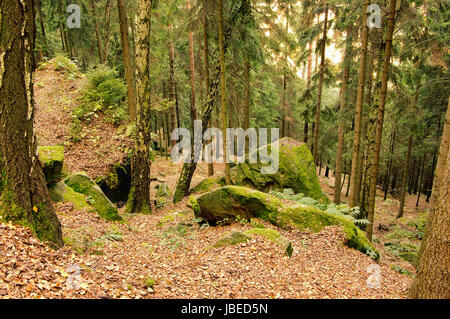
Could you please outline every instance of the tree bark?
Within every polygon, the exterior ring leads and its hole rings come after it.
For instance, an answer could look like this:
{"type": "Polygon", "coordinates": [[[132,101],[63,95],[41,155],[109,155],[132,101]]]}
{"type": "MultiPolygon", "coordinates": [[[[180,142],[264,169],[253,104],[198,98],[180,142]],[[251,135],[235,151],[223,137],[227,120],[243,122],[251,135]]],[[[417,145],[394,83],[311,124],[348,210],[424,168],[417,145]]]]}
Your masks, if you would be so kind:
{"type": "Polygon", "coordinates": [[[318,152],[319,132],[320,122],[321,104],[323,84],[324,71],[325,63],[325,53],[327,37],[328,25],[328,5],[325,0],[325,16],[324,21],[322,41],[321,52],[321,60],[319,73],[318,90],[318,97],[316,109],[315,114],[314,141],[313,155],[315,164],[317,167],[318,157],[318,152]]]}
{"type": "Polygon", "coordinates": [[[392,51],[392,40],[395,23],[395,16],[396,0],[391,0],[389,8],[388,24],[385,53],[382,74],[380,93],[380,98],[378,112],[375,146],[371,178],[370,185],[369,204],[368,219],[370,223],[367,228],[367,237],[372,242],[373,226],[375,207],[376,187],[377,181],[382,134],[383,125],[384,119],[385,107],[389,74],[390,63],[392,51]]]}
{"type": "Polygon", "coordinates": [[[227,134],[226,130],[228,122],[228,115],[226,87],[226,80],[225,57],[224,43],[223,18],[223,0],[218,0],[218,30],[219,36],[220,58],[220,71],[221,77],[220,81],[221,93],[222,120],[223,140],[223,155],[225,166],[225,171],[226,185],[229,185],[231,183],[230,178],[230,170],[227,146],[227,134]]]}
{"type": "Polygon", "coordinates": [[[418,270],[413,280],[409,294],[409,298],[438,299],[436,298],[450,299],[450,277],[448,274],[450,267],[450,254],[448,253],[449,233],[449,213],[448,208],[450,205],[450,156],[449,148],[450,140],[450,97],[449,99],[441,143],[438,160],[436,167],[431,203],[431,209],[424,236],[419,253],[419,261],[418,270]]]}
{"type": "Polygon", "coordinates": [[[403,217],[404,208],[406,193],[407,179],[409,170],[410,162],[410,157],[412,149],[413,139],[411,133],[409,136],[408,142],[408,146],[405,160],[403,173],[402,180],[400,196],[399,212],[398,213],[397,218],[399,218],[403,217]]]}
{"type": "Polygon", "coordinates": [[[364,0],[361,25],[362,27],[362,38],[360,62],[358,76],[358,87],[356,100],[355,119],[352,161],[350,189],[350,206],[357,206],[357,199],[359,191],[356,186],[358,182],[358,174],[360,150],[361,124],[362,120],[362,109],[364,98],[364,94],[366,71],[367,48],[368,44],[368,37],[369,29],[367,25],[367,19],[369,15],[367,8],[370,2],[369,0],[364,0]]]}
{"type": "Polygon", "coordinates": [[[151,144],[151,110],[150,71],[150,41],[152,9],[152,0],[140,0],[137,2],[138,10],[138,20],[136,56],[136,66],[137,72],[136,83],[137,101],[136,130],[135,143],[132,160],[131,187],[126,208],[127,213],[141,213],[146,214],[151,213],[150,188],[151,144]]]}
{"type": "MultiPolygon", "coordinates": [[[[189,30],[188,35],[189,49],[190,71],[190,84],[191,88],[190,105],[191,121],[191,125],[192,133],[194,130],[194,122],[197,118],[195,105],[196,101],[195,82],[195,64],[193,34],[193,33],[190,27],[189,30]]],[[[190,0],[187,0],[187,9],[189,12],[190,8],[190,0]]]]}
{"type": "Polygon", "coordinates": [[[100,65],[101,64],[103,64],[105,60],[104,60],[102,44],[100,32],[100,30],[97,19],[96,15],[95,4],[94,0],[90,0],[89,2],[90,2],[91,11],[94,21],[94,26],[96,35],[97,43],[97,47],[99,58],[100,65]]]}
{"type": "MultiPolygon", "coordinates": [[[[203,51],[204,61],[205,77],[204,82],[205,80],[205,94],[208,94],[210,87],[209,61],[209,55],[208,36],[207,27],[208,29],[207,16],[207,12],[206,1],[204,1],[203,4],[203,51]]],[[[210,176],[214,175],[214,164],[212,163],[208,163],[208,176],[210,176]]],[[[211,121],[209,121],[209,128],[211,128],[211,121]]]]}
{"type": "Polygon", "coordinates": [[[136,93],[134,85],[134,78],[131,55],[129,42],[128,29],[128,20],[126,10],[125,0],[117,0],[118,6],[118,11],[120,27],[121,40],[122,44],[123,58],[125,79],[127,84],[128,111],[129,113],[130,121],[134,121],[136,117],[136,93]]]}
{"type": "Polygon", "coordinates": [[[338,132],[338,143],[336,159],[335,181],[334,190],[334,198],[333,200],[335,204],[340,204],[341,188],[342,163],[343,161],[344,135],[344,127],[345,123],[343,118],[344,112],[347,106],[347,94],[349,78],[350,68],[350,64],[352,56],[352,52],[353,32],[352,27],[350,24],[347,28],[347,34],[345,50],[343,64],[343,75],[341,84],[340,97],[340,102],[338,132]]]}
{"type": "Polygon", "coordinates": [[[11,1],[0,1],[0,136],[1,172],[3,189],[0,199],[1,204],[0,211],[3,221],[9,221],[28,227],[43,241],[48,241],[52,247],[57,248],[63,246],[61,226],[50,199],[42,169],[37,154],[37,141],[33,130],[34,112],[33,81],[32,77],[35,67],[34,51],[35,47],[35,13],[34,0],[11,1]]]}

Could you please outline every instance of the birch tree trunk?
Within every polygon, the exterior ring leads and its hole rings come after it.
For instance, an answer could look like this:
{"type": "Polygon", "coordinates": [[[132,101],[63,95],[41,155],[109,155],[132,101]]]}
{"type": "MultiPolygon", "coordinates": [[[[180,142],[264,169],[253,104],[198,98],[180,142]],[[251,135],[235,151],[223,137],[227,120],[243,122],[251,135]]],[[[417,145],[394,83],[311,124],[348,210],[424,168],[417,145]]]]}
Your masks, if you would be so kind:
{"type": "Polygon", "coordinates": [[[140,0],[137,2],[138,10],[137,45],[136,50],[136,66],[137,72],[136,83],[137,103],[136,126],[136,134],[132,162],[131,186],[126,209],[127,213],[141,213],[146,214],[151,213],[150,188],[151,124],[151,114],[150,109],[151,105],[150,82],[150,43],[151,21],[152,13],[151,9],[152,5],[152,0],[140,0]]]}

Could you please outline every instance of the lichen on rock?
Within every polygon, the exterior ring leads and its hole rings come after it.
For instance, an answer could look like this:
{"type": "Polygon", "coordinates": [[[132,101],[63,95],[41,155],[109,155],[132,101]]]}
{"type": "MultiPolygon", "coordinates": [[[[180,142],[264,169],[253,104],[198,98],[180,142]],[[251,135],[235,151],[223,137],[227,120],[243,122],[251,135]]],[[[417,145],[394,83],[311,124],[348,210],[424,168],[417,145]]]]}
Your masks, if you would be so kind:
{"type": "Polygon", "coordinates": [[[45,177],[48,185],[54,184],[61,180],[64,158],[64,150],[63,146],[57,146],[40,146],[38,149],[39,160],[40,160],[45,177]]]}

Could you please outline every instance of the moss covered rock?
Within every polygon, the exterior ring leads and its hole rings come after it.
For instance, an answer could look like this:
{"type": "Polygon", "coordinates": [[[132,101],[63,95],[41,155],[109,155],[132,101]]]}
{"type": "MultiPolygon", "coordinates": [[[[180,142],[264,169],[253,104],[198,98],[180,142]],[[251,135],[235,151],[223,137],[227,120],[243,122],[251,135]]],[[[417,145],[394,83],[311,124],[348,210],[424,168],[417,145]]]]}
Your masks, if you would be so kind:
{"type": "MultiPolygon", "coordinates": [[[[245,163],[241,163],[231,169],[231,179],[233,184],[252,187],[265,192],[272,190],[281,190],[285,188],[290,188],[296,193],[302,193],[306,196],[327,204],[329,200],[322,192],[315,168],[313,157],[306,144],[298,142],[290,138],[285,137],[278,141],[278,145],[272,144],[267,146],[268,154],[277,151],[279,152],[279,170],[274,174],[261,174],[261,168],[267,164],[255,163],[249,163],[247,155],[245,163]]],[[[258,150],[253,152],[260,152],[258,150]]]]}
{"type": "Polygon", "coordinates": [[[116,207],[114,205],[105,195],[97,184],[93,181],[84,173],[77,173],[69,176],[64,179],[64,183],[70,187],[76,192],[80,193],[86,196],[86,200],[91,204],[96,212],[102,217],[108,220],[121,220],[121,218],[116,207]]]}
{"type": "Polygon", "coordinates": [[[302,230],[308,230],[314,232],[320,232],[325,226],[337,225],[342,226],[346,237],[347,245],[368,254],[377,259],[379,254],[360,229],[349,220],[344,217],[329,213],[310,206],[300,204],[292,206],[283,204],[277,197],[255,190],[249,188],[238,186],[226,186],[202,195],[197,198],[191,196],[191,203],[196,216],[204,219],[210,224],[215,225],[219,223],[230,223],[238,220],[255,218],[259,218],[270,222],[278,227],[285,228],[292,226],[302,230]]]}
{"type": "Polygon", "coordinates": [[[292,256],[293,250],[292,244],[290,240],[284,236],[283,236],[277,231],[273,229],[266,228],[262,228],[256,227],[258,228],[253,228],[244,232],[244,234],[251,235],[257,235],[262,236],[279,245],[283,250],[285,254],[286,255],[290,257],[292,256]]]}
{"type": "Polygon", "coordinates": [[[225,185],[225,181],[224,177],[209,177],[207,178],[206,178],[198,184],[193,188],[191,189],[191,193],[203,193],[208,192],[216,188],[218,188],[225,185]]]}
{"type": "Polygon", "coordinates": [[[226,235],[220,239],[214,244],[210,247],[208,248],[216,248],[233,245],[246,242],[251,238],[250,236],[241,232],[233,232],[231,233],[226,235]]]}
{"type": "Polygon", "coordinates": [[[55,202],[69,202],[73,203],[75,209],[81,209],[87,207],[91,207],[87,201],[84,195],[76,192],[70,187],[61,181],[49,188],[49,192],[52,200],[55,202]]]}
{"type": "Polygon", "coordinates": [[[41,163],[44,174],[48,185],[54,184],[61,180],[64,158],[64,150],[63,146],[40,146],[38,149],[39,159],[41,163]]]}

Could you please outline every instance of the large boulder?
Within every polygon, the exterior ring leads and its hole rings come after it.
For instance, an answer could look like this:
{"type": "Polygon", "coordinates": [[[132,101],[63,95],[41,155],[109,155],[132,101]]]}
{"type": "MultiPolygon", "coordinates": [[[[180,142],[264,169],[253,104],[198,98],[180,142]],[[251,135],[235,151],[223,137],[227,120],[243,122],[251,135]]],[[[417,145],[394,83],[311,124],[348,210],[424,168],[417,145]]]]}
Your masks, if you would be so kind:
{"type": "Polygon", "coordinates": [[[55,202],[69,202],[73,203],[75,209],[79,210],[79,209],[91,207],[83,194],[75,192],[72,188],[67,185],[62,181],[61,181],[53,185],[49,188],[49,192],[52,200],[55,202]]]}
{"type": "Polygon", "coordinates": [[[274,196],[259,191],[244,187],[238,186],[226,186],[201,195],[197,198],[192,195],[191,202],[196,217],[202,218],[212,225],[231,223],[235,221],[244,219],[259,218],[268,221],[281,228],[297,227],[300,230],[308,230],[314,232],[320,232],[325,226],[337,225],[342,226],[346,237],[347,245],[378,258],[379,254],[373,246],[367,239],[364,233],[350,220],[342,216],[323,211],[313,207],[301,204],[293,205],[285,205],[281,200],[274,196]]]}
{"type": "Polygon", "coordinates": [[[48,185],[55,184],[61,180],[64,158],[64,150],[63,146],[38,146],[38,153],[39,159],[41,163],[44,175],[46,179],[48,185]]]}
{"type": "MultiPolygon", "coordinates": [[[[288,188],[292,189],[296,193],[301,193],[305,196],[315,199],[322,203],[329,203],[328,197],[322,192],[316,172],[312,155],[307,145],[290,138],[285,137],[278,141],[278,145],[274,144],[267,145],[267,152],[269,155],[278,150],[279,156],[279,168],[277,172],[273,174],[263,174],[260,170],[268,164],[254,163],[249,163],[249,155],[246,156],[245,163],[240,163],[233,167],[230,172],[231,176],[231,183],[234,185],[245,186],[265,192],[272,190],[282,190],[288,188]]],[[[201,182],[191,190],[194,193],[203,193],[224,185],[224,177],[209,177],[201,182]]],[[[259,149],[252,151],[259,153],[259,149]]]]}
{"type": "Polygon", "coordinates": [[[108,220],[121,220],[121,218],[116,207],[114,205],[105,195],[97,184],[93,181],[84,173],[77,173],[69,176],[64,179],[64,183],[73,189],[75,192],[80,193],[86,196],[86,200],[90,203],[96,212],[102,217],[108,220]]]}

